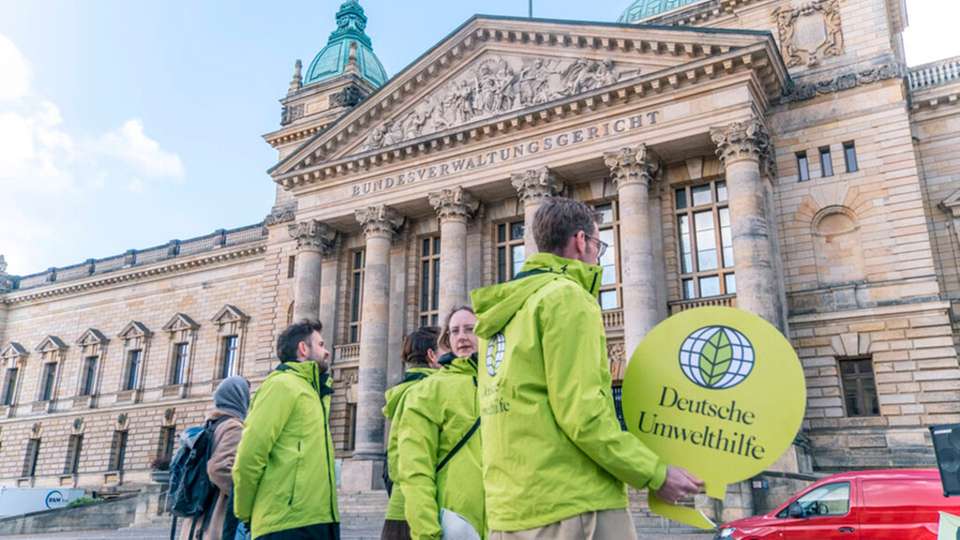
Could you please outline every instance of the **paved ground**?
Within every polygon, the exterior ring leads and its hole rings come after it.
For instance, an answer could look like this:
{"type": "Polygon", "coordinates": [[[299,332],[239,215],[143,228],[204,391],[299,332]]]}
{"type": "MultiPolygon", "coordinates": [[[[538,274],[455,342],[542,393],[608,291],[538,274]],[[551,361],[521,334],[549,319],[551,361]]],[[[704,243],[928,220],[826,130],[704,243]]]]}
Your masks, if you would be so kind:
{"type": "MultiPolygon", "coordinates": [[[[126,540],[169,540],[169,528],[160,526],[148,528],[134,528],[111,531],[95,531],[37,535],[24,535],[6,536],[0,535],[0,538],[7,538],[13,540],[48,540],[52,539],[63,540],[126,540]]],[[[370,525],[358,527],[351,527],[346,523],[342,533],[343,540],[379,540],[379,526],[370,525]]],[[[711,535],[675,535],[662,534],[653,536],[641,536],[639,540],[711,540],[711,535]]]]}

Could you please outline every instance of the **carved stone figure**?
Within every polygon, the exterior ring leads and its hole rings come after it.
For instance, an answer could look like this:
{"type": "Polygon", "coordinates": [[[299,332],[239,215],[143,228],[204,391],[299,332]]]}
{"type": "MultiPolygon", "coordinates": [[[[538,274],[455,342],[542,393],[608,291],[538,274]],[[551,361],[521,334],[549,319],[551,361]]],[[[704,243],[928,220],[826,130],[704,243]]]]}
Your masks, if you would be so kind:
{"type": "Polygon", "coordinates": [[[495,56],[484,60],[425,99],[417,106],[394,121],[388,121],[373,128],[362,146],[361,151],[376,150],[450,128],[612,85],[623,77],[612,60],[550,60],[539,58],[526,58],[495,56]]]}
{"type": "Polygon", "coordinates": [[[771,13],[777,24],[780,46],[788,67],[804,65],[810,67],[815,66],[824,58],[843,54],[844,45],[838,0],[814,0],[802,2],[798,7],[779,7],[771,13]]]}

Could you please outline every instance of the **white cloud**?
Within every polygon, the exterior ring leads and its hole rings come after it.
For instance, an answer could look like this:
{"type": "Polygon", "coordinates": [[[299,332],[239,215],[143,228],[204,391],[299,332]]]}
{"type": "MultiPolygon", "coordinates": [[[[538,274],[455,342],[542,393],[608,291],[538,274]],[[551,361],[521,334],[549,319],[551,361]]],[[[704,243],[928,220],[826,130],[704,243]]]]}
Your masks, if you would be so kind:
{"type": "Polygon", "coordinates": [[[0,84],[0,101],[17,99],[26,95],[29,91],[30,77],[28,63],[15,45],[6,37],[0,34],[0,71],[3,75],[3,84],[0,84]]]}
{"type": "Polygon", "coordinates": [[[140,173],[146,176],[162,178],[182,179],[184,175],[184,169],[181,159],[176,154],[163,150],[157,141],[152,139],[145,134],[142,121],[138,119],[132,119],[127,121],[119,128],[103,135],[91,145],[91,150],[95,153],[105,156],[111,156],[132,166],[140,173]]]}

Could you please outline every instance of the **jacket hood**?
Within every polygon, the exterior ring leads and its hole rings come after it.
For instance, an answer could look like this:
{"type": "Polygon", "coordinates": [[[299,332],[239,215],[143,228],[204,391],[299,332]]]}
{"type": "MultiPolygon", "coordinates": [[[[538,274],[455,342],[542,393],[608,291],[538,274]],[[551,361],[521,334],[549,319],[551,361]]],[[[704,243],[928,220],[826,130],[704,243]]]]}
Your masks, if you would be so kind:
{"type": "Polygon", "coordinates": [[[470,295],[479,320],[474,332],[482,339],[488,339],[502,330],[523,306],[527,299],[549,283],[558,279],[568,279],[578,284],[592,296],[598,297],[603,268],[576,260],[568,259],[548,253],[537,253],[528,259],[524,264],[521,272],[513,281],[475,290],[470,295]]]}
{"type": "Polygon", "coordinates": [[[384,417],[392,420],[407,391],[413,387],[414,383],[427,377],[434,373],[436,370],[429,368],[412,368],[407,370],[403,381],[387,390],[385,394],[386,404],[383,410],[384,417]]]}
{"type": "Polygon", "coordinates": [[[333,394],[332,383],[328,371],[321,372],[317,363],[313,362],[284,362],[277,367],[273,375],[282,372],[291,372],[308,383],[322,397],[333,394]]]}

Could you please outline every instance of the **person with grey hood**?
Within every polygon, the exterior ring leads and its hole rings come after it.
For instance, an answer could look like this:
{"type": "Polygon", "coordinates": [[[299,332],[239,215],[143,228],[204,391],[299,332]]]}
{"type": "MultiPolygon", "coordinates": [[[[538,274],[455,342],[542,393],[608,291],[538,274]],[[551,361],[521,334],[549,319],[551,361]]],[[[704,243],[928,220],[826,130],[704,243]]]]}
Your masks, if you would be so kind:
{"type": "Polygon", "coordinates": [[[232,469],[243,432],[243,422],[246,417],[250,401],[250,383],[241,376],[233,376],[221,381],[214,394],[214,408],[207,414],[206,421],[217,422],[213,432],[212,449],[207,465],[207,474],[211,482],[218,490],[208,511],[211,516],[201,516],[197,522],[208,524],[202,530],[198,527],[191,539],[189,526],[183,529],[180,538],[184,540],[219,540],[224,537],[224,528],[236,530],[237,522],[233,514],[232,495],[233,490],[232,469]]]}

